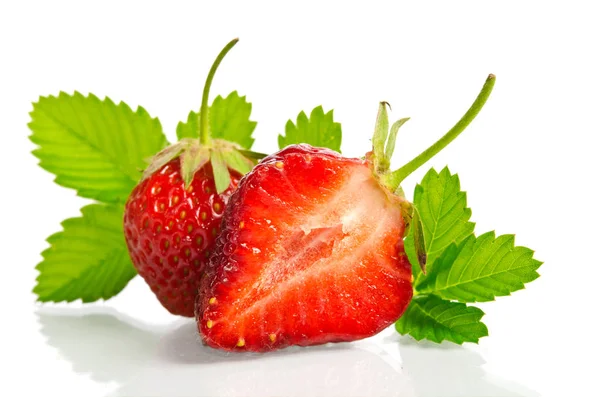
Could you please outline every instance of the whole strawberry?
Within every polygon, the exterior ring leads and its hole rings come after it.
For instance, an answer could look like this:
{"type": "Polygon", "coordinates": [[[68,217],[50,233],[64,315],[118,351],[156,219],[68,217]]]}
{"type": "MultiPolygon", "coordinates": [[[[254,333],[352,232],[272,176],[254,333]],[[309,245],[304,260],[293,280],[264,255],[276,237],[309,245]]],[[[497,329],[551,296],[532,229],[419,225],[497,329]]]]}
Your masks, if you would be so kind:
{"type": "Polygon", "coordinates": [[[231,184],[222,194],[217,194],[211,164],[207,163],[195,173],[193,179],[187,189],[181,175],[179,159],[174,159],[146,178],[134,189],[126,204],[124,223],[127,244],[132,261],[139,274],[143,277],[164,307],[168,309],[171,313],[190,317],[194,316],[194,300],[197,293],[199,276],[204,268],[210,253],[214,246],[215,237],[220,228],[220,222],[226,204],[231,194],[235,189],[241,175],[235,171],[231,171],[231,184]]]}
{"type": "Polygon", "coordinates": [[[200,276],[214,247],[215,239],[220,229],[220,221],[226,205],[241,176],[252,168],[254,161],[245,157],[237,144],[223,140],[211,138],[208,120],[208,95],[213,76],[221,60],[238,39],[229,43],[218,56],[209,73],[204,90],[199,123],[199,139],[185,138],[158,153],[145,171],[141,181],[133,190],[125,205],[124,226],[126,243],[134,266],[165,308],[175,315],[194,317],[194,304],[200,276]]]}
{"type": "Polygon", "coordinates": [[[473,119],[491,92],[495,78],[490,75],[473,106],[451,130],[427,150],[396,171],[389,170],[398,131],[407,119],[399,120],[389,128],[385,101],[380,104],[371,150],[361,159],[344,157],[333,151],[304,144],[291,145],[263,160],[240,180],[238,188],[231,196],[222,221],[222,227],[214,251],[202,277],[196,308],[197,325],[203,341],[210,346],[231,351],[268,351],[294,345],[305,346],[362,339],[376,334],[396,321],[403,315],[413,296],[413,280],[412,269],[404,248],[404,239],[410,221],[418,264],[425,273],[426,254],[419,212],[404,197],[400,184],[404,178],[449,144],[473,119]]]}

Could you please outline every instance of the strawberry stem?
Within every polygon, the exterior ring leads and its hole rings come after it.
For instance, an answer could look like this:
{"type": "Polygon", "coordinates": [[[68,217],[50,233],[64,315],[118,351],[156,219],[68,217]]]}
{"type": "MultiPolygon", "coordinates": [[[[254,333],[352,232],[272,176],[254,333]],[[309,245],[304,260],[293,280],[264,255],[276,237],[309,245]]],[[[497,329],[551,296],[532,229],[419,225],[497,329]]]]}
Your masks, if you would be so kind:
{"type": "Polygon", "coordinates": [[[209,110],[208,101],[210,88],[214,76],[219,65],[224,57],[239,40],[238,38],[235,38],[226,45],[217,56],[208,74],[204,87],[201,106],[198,120],[200,143],[203,145],[208,145],[210,141],[209,110]]]}
{"type": "Polygon", "coordinates": [[[397,170],[389,174],[384,177],[386,185],[394,192],[403,180],[437,154],[457,137],[472,121],[483,107],[492,91],[495,83],[496,77],[490,73],[477,97],[471,106],[459,121],[443,136],[435,143],[412,160],[397,170]]]}

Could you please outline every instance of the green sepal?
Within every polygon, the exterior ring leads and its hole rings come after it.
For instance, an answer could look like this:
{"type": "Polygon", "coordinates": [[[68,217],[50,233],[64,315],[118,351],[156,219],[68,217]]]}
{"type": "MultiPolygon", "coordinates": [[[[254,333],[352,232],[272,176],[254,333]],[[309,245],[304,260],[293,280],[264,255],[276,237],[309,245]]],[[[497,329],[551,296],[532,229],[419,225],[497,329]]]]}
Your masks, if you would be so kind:
{"type": "Polygon", "coordinates": [[[422,220],[421,220],[418,209],[413,205],[412,208],[412,217],[413,239],[415,251],[419,265],[423,274],[426,274],[427,252],[425,245],[423,226],[422,220]]]}
{"type": "Polygon", "coordinates": [[[223,152],[220,150],[211,150],[211,154],[210,158],[214,176],[216,189],[218,194],[222,193],[229,187],[231,179],[227,164],[223,156],[223,152]]]}
{"type": "Polygon", "coordinates": [[[172,160],[178,157],[186,148],[189,144],[188,141],[181,141],[167,147],[159,152],[149,159],[147,161],[149,164],[145,169],[142,176],[142,180],[148,177],[172,160]]]}
{"type": "Polygon", "coordinates": [[[396,142],[396,138],[400,128],[411,118],[402,118],[394,123],[391,128],[385,148],[385,160],[388,168],[389,168],[391,161],[395,148],[396,142]]]}
{"type": "Polygon", "coordinates": [[[243,175],[251,171],[255,164],[255,162],[246,157],[239,152],[235,149],[231,150],[222,152],[223,157],[228,167],[234,170],[243,175]]]}
{"type": "Polygon", "coordinates": [[[390,188],[391,191],[396,191],[399,186],[393,186],[387,182],[388,174],[391,163],[391,159],[395,149],[397,135],[401,126],[407,122],[410,118],[403,118],[393,123],[390,130],[388,114],[386,107],[391,106],[386,102],[380,102],[380,103],[375,125],[374,133],[372,138],[373,154],[372,160],[374,167],[374,171],[379,175],[383,183],[390,188]]]}
{"type": "Polygon", "coordinates": [[[268,156],[267,154],[262,153],[249,150],[239,149],[236,150],[245,157],[250,158],[248,159],[260,160],[268,156]]]}
{"type": "Polygon", "coordinates": [[[234,143],[219,139],[214,139],[210,147],[202,145],[197,139],[189,138],[185,138],[158,153],[150,162],[144,173],[144,178],[150,176],[175,158],[179,157],[180,172],[186,188],[190,186],[196,172],[206,165],[210,160],[213,167],[213,173],[218,193],[222,193],[229,186],[231,181],[228,169],[234,170],[243,175],[251,171],[256,164],[258,158],[266,157],[266,155],[241,149],[234,143]]]}
{"type": "Polygon", "coordinates": [[[389,121],[386,106],[390,105],[386,102],[381,101],[379,106],[372,142],[375,166],[375,170],[379,172],[385,171],[389,167],[388,163],[386,168],[385,151],[385,145],[389,130],[389,121]]]}
{"type": "Polygon", "coordinates": [[[210,157],[209,149],[201,145],[197,139],[190,139],[189,146],[181,153],[180,162],[181,174],[186,188],[189,186],[193,179],[196,172],[201,168],[209,161],[210,157]]]}

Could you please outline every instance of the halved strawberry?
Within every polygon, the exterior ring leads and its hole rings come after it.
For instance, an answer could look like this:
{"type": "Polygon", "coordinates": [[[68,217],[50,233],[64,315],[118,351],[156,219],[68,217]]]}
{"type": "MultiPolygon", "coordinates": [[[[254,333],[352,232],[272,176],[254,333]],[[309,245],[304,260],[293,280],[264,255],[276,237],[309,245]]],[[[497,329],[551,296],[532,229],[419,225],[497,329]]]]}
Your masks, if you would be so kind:
{"type": "Polygon", "coordinates": [[[346,158],[333,151],[302,144],[290,146],[264,159],[248,174],[241,179],[227,206],[214,252],[202,277],[196,305],[196,320],[203,341],[213,347],[235,351],[267,351],[293,345],[308,345],[357,340],[374,335],[395,322],[404,312],[412,297],[412,269],[405,252],[403,240],[409,221],[414,223],[416,254],[423,271],[426,259],[422,231],[418,213],[404,197],[399,183],[459,135],[481,109],[494,85],[495,77],[490,75],[474,104],[454,127],[431,147],[395,172],[388,171],[398,131],[407,119],[399,120],[389,128],[385,101],[380,104],[373,140],[373,149],[362,159],[346,158]]]}
{"type": "Polygon", "coordinates": [[[403,214],[407,202],[382,186],[375,175],[371,161],[345,158],[335,152],[306,145],[294,145],[266,158],[242,179],[225,212],[214,256],[202,282],[197,304],[199,329],[205,341],[213,347],[262,351],[293,345],[307,345],[354,340],[374,335],[395,321],[404,311],[412,296],[411,267],[404,251],[403,240],[405,225],[403,214]]]}

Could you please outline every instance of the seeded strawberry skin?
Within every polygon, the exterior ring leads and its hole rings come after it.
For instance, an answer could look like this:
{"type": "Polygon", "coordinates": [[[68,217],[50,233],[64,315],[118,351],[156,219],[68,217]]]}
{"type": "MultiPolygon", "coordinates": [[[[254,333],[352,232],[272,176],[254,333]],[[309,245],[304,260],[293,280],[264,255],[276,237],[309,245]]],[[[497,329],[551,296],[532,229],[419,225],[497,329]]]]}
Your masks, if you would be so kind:
{"type": "Polygon", "coordinates": [[[333,151],[304,145],[294,145],[266,158],[241,180],[226,209],[214,252],[203,276],[198,297],[196,318],[202,339],[210,346],[231,351],[267,351],[294,345],[306,346],[326,343],[358,340],[378,333],[400,317],[412,298],[411,269],[403,247],[404,224],[398,198],[386,192],[374,177],[367,161],[345,158],[333,151]],[[373,221],[373,216],[380,216],[382,221],[373,221]],[[361,200],[366,194],[370,200],[361,200]]]}
{"type": "Polygon", "coordinates": [[[227,190],[219,195],[216,191],[211,165],[208,163],[196,172],[190,186],[186,189],[180,173],[180,160],[176,158],[166,164],[135,187],[125,205],[124,224],[125,238],[131,260],[139,275],[144,279],[163,306],[173,314],[194,318],[194,305],[200,277],[207,263],[220,228],[221,219],[227,203],[231,195],[236,188],[241,175],[231,170],[231,183],[227,190]]]}

